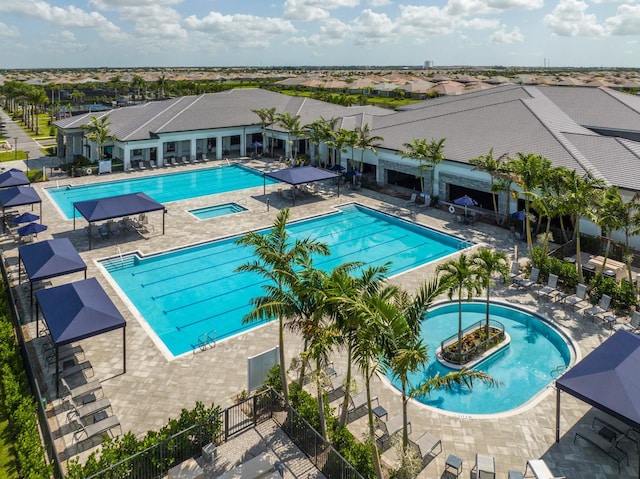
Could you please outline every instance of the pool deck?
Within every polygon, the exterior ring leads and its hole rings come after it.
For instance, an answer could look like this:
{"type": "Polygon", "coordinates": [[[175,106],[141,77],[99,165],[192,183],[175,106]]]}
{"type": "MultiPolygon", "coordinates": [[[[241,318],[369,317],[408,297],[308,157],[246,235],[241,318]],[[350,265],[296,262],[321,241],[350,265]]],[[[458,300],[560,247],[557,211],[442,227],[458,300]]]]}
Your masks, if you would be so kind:
{"type": "MultiPolygon", "coordinates": [[[[116,331],[82,341],[81,345],[94,370],[93,379],[98,379],[125,431],[131,431],[138,436],[165,425],[168,419],[177,417],[183,408],[192,408],[196,401],[226,407],[247,387],[246,358],[277,345],[277,325],[273,323],[218,343],[212,348],[168,360],[157,348],[125,303],[116,293],[97,266],[98,259],[135,251],[147,254],[271,226],[279,208],[291,206],[291,201],[282,199],[277,192],[279,185],[267,186],[268,204],[261,187],[167,204],[166,235],[160,234],[161,222],[160,212],[148,215],[155,230],[145,236],[129,233],[94,242],[94,250],[89,251],[84,220],[78,220],[75,232],[72,221],[64,221],[43,193],[43,222],[50,228],[37,239],[67,237],[72,241],[88,265],[87,277],[96,277],[126,319],[127,369],[123,375],[122,354],[122,333],[116,331]],[[234,201],[250,211],[200,222],[186,210],[234,201]]],[[[555,390],[550,386],[533,404],[516,411],[487,418],[444,413],[413,402],[408,406],[414,439],[427,430],[443,440],[443,452],[428,464],[418,477],[442,477],[446,457],[451,453],[463,459],[463,476],[474,466],[476,453],[495,456],[497,477],[505,477],[510,469],[524,471],[527,459],[544,458],[554,473],[572,478],[638,477],[638,459],[635,445],[629,441],[620,443],[630,455],[630,465],[623,464],[620,476],[616,464],[600,451],[579,441],[573,445],[574,433],[582,425],[590,425],[596,411],[581,401],[562,393],[561,424],[561,442],[555,443],[555,390]]],[[[513,254],[516,242],[507,231],[482,222],[463,226],[447,210],[407,207],[406,201],[367,190],[352,190],[342,186],[339,198],[332,187],[323,195],[300,197],[291,211],[292,220],[325,213],[335,206],[355,201],[462,237],[513,254]]],[[[609,329],[558,305],[539,299],[528,290],[497,286],[493,297],[540,313],[555,323],[574,340],[580,357],[586,355],[610,335],[609,329]]],[[[58,436],[58,450],[66,457],[74,454],[64,413],[55,399],[51,373],[40,375],[39,382],[45,385],[51,423],[58,436]]],[[[373,391],[390,416],[401,412],[401,395],[380,378],[375,378],[373,391]]],[[[412,291],[432,274],[442,260],[397,276],[391,280],[412,291]]],[[[98,181],[110,181],[118,178],[214,166],[213,162],[197,165],[122,174],[103,175],[98,181]]],[[[23,281],[19,306],[23,312],[27,334],[35,338],[35,324],[31,318],[26,286],[23,281]]],[[[1,246],[12,270],[16,271],[17,251],[15,241],[3,234],[1,246]]],[[[298,351],[296,339],[287,333],[285,354],[288,362],[298,351]]],[[[357,437],[364,437],[366,417],[351,421],[350,427],[357,437]]],[[[46,286],[61,284],[83,279],[81,272],[51,280],[46,286]]],[[[396,451],[392,448],[383,453],[383,461],[391,467],[397,466],[396,451]]],[[[84,184],[97,178],[58,178],[58,184],[84,184]]],[[[339,372],[347,371],[344,356],[336,352],[333,363],[339,372]]],[[[242,163],[260,168],[278,169],[277,164],[246,160],[242,163]]],[[[55,181],[33,185],[38,190],[55,185],[55,181]]],[[[37,338],[29,341],[35,346],[43,339],[37,338]]],[[[527,244],[517,242],[522,252],[527,244]]],[[[309,477],[306,473],[288,477],[309,477]]]]}

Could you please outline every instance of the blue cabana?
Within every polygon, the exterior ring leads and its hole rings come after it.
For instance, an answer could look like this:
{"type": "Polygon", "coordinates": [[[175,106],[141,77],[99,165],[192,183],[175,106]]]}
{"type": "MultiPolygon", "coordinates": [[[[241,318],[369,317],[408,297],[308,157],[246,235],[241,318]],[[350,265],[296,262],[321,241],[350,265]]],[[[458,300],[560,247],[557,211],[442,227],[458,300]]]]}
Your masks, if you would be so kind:
{"type": "MultiPolygon", "coordinates": [[[[74,231],[75,229],[75,209],[89,222],[89,230],[93,222],[134,215],[161,210],[166,213],[165,206],[154,200],[142,192],[128,194],[84,201],[74,203],[74,231]]],[[[162,234],[165,232],[164,214],[163,213],[162,228],[162,234]]],[[[91,250],[91,234],[89,234],[89,247],[91,250]]]]}
{"type": "Polygon", "coordinates": [[[640,360],[640,336],[626,331],[620,330],[610,337],[556,381],[557,396],[556,427],[556,442],[560,441],[560,392],[563,391],[612,416],[634,428],[640,431],[640,360]]]}
{"type": "MultiPolygon", "coordinates": [[[[264,173],[265,180],[263,190],[266,194],[266,177],[272,178],[291,185],[293,186],[331,179],[339,178],[340,175],[330,171],[310,166],[304,167],[295,167],[264,173]]],[[[293,195],[293,205],[295,205],[295,189],[293,195]]],[[[338,198],[339,196],[339,182],[338,184],[338,198]]]]}
{"type": "MultiPolygon", "coordinates": [[[[123,328],[123,372],[126,373],[126,321],[111,300],[102,287],[94,277],[84,280],[37,291],[36,296],[37,301],[36,316],[36,331],[39,335],[39,311],[41,311],[56,349],[56,365],[58,364],[58,347],[101,334],[123,328]]],[[[59,398],[59,370],[56,366],[56,395],[59,398]]]]}
{"type": "MultiPolygon", "coordinates": [[[[38,203],[40,204],[40,218],[42,218],[42,200],[36,191],[32,187],[24,186],[14,186],[9,188],[0,189],[0,204],[2,208],[3,219],[4,217],[6,208],[38,203]]],[[[3,232],[4,230],[4,222],[3,224],[3,232]]]]}
{"type": "Polygon", "coordinates": [[[0,188],[5,188],[15,186],[20,186],[29,185],[30,182],[22,170],[13,168],[0,174],[0,188]]]}
{"type": "Polygon", "coordinates": [[[33,297],[33,283],[39,281],[76,272],[84,271],[85,280],[87,267],[75,248],[68,238],[62,238],[43,241],[18,247],[18,270],[19,284],[21,281],[21,265],[22,263],[30,283],[31,292],[30,296],[33,297]]]}

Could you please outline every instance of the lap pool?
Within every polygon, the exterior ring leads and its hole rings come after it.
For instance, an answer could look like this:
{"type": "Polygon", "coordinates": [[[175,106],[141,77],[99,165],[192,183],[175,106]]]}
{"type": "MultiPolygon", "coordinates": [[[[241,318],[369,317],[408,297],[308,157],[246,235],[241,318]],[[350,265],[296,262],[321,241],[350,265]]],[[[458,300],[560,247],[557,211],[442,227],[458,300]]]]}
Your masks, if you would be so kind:
{"type": "MultiPolygon", "coordinates": [[[[204,334],[213,335],[219,340],[253,328],[256,324],[242,325],[242,317],[250,311],[249,298],[263,295],[264,278],[253,273],[237,273],[235,269],[254,258],[251,248],[235,245],[236,236],[203,244],[143,257],[134,254],[100,261],[115,286],[129,301],[160,348],[169,356],[176,356],[198,348],[198,338],[204,334]]],[[[341,207],[334,213],[287,224],[287,230],[293,240],[297,238],[314,238],[329,245],[332,255],[316,259],[315,266],[327,271],[347,261],[362,261],[369,265],[381,265],[391,260],[390,274],[395,275],[449,255],[470,245],[460,238],[435,231],[359,205],[352,204],[341,207]]]]}
{"type": "MultiPolygon", "coordinates": [[[[555,379],[554,372],[561,373],[572,361],[572,349],[563,335],[540,317],[528,311],[492,302],[490,316],[503,324],[512,341],[504,348],[477,365],[474,369],[485,372],[501,383],[497,386],[491,387],[475,381],[472,390],[462,387],[455,387],[451,390],[434,390],[430,396],[416,398],[419,402],[443,410],[465,414],[493,414],[507,411],[523,405],[535,396],[555,379]]],[[[457,333],[458,323],[458,302],[437,306],[429,312],[422,325],[422,338],[429,348],[430,361],[423,370],[410,376],[409,382],[415,386],[438,373],[442,376],[452,371],[434,358],[441,340],[457,333]]],[[[463,303],[463,328],[485,318],[486,303],[482,302],[463,303]]],[[[392,385],[400,389],[400,382],[391,378],[392,385]]]]}
{"type": "MultiPolygon", "coordinates": [[[[217,167],[163,174],[123,180],[104,182],[81,186],[64,186],[45,189],[66,219],[73,219],[73,203],[89,200],[138,192],[143,192],[158,202],[163,203],[188,199],[203,196],[262,186],[265,180],[262,173],[244,166],[233,164],[217,167]]],[[[277,183],[279,181],[266,177],[266,185],[277,183]]]]}

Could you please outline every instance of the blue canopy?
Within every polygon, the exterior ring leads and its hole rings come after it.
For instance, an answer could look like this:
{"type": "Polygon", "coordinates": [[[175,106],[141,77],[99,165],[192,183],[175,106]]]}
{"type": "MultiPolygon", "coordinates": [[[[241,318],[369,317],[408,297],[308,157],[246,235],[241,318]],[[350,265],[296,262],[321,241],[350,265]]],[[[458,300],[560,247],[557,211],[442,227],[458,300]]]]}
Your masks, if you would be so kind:
{"type": "Polygon", "coordinates": [[[22,170],[13,168],[0,174],[0,188],[5,188],[15,186],[29,185],[30,182],[22,170]]]}
{"type": "MultiPolygon", "coordinates": [[[[14,186],[10,188],[0,189],[0,203],[4,217],[5,212],[5,208],[25,205],[29,204],[40,203],[40,217],[42,217],[42,200],[36,191],[32,187],[22,186],[14,186]]],[[[3,232],[4,230],[4,221],[3,223],[3,232]]]]}
{"type": "Polygon", "coordinates": [[[139,214],[154,211],[164,210],[164,206],[151,198],[143,192],[134,193],[84,201],[74,203],[74,208],[89,222],[101,221],[109,219],[139,214]]]}
{"type": "Polygon", "coordinates": [[[18,247],[18,254],[19,282],[20,280],[20,260],[24,266],[27,275],[30,281],[37,281],[72,273],[76,272],[85,271],[85,278],[86,274],[87,266],[71,242],[68,238],[60,238],[34,243],[18,247]]]}
{"type": "MultiPolygon", "coordinates": [[[[90,223],[100,221],[155,211],[165,211],[165,206],[154,200],[142,192],[128,194],[84,201],[74,203],[74,230],[75,228],[75,210],[78,210],[83,217],[90,223]]],[[[92,245],[91,236],[89,233],[89,249],[92,245]]],[[[162,231],[164,235],[164,214],[163,221],[162,231]]]]}
{"type": "MultiPolygon", "coordinates": [[[[91,278],[37,291],[36,295],[38,307],[36,314],[36,331],[38,335],[38,311],[41,310],[57,352],[57,347],[121,328],[123,329],[123,364],[126,373],[126,355],[125,340],[126,322],[112,301],[95,278],[91,278]]],[[[56,376],[56,390],[59,397],[59,382],[56,376]]]]}
{"type": "Polygon", "coordinates": [[[559,418],[560,390],[565,392],[616,418],[632,427],[640,430],[640,366],[640,336],[621,330],[610,337],[556,381],[558,407],[556,429],[556,441],[559,441],[559,418]]]}
{"type": "MultiPolygon", "coordinates": [[[[338,174],[322,169],[310,166],[306,166],[304,167],[293,167],[271,172],[265,172],[263,176],[272,178],[291,185],[297,185],[332,179],[341,177],[338,174]]],[[[295,194],[294,192],[293,201],[295,206],[295,194]]],[[[338,186],[338,197],[339,195],[339,184],[338,186]]]]}

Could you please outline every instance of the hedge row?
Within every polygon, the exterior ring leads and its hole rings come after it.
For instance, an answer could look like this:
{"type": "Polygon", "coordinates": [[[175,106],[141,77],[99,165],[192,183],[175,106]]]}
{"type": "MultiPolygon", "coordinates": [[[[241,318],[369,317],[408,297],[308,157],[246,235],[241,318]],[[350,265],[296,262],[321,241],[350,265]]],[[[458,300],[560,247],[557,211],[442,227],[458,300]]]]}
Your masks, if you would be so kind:
{"type": "Polygon", "coordinates": [[[28,388],[22,360],[8,312],[8,293],[4,284],[0,296],[0,386],[2,390],[2,398],[9,420],[10,428],[17,458],[20,477],[27,479],[49,478],[53,471],[53,466],[46,463],[44,450],[38,428],[37,405],[28,388]]]}

